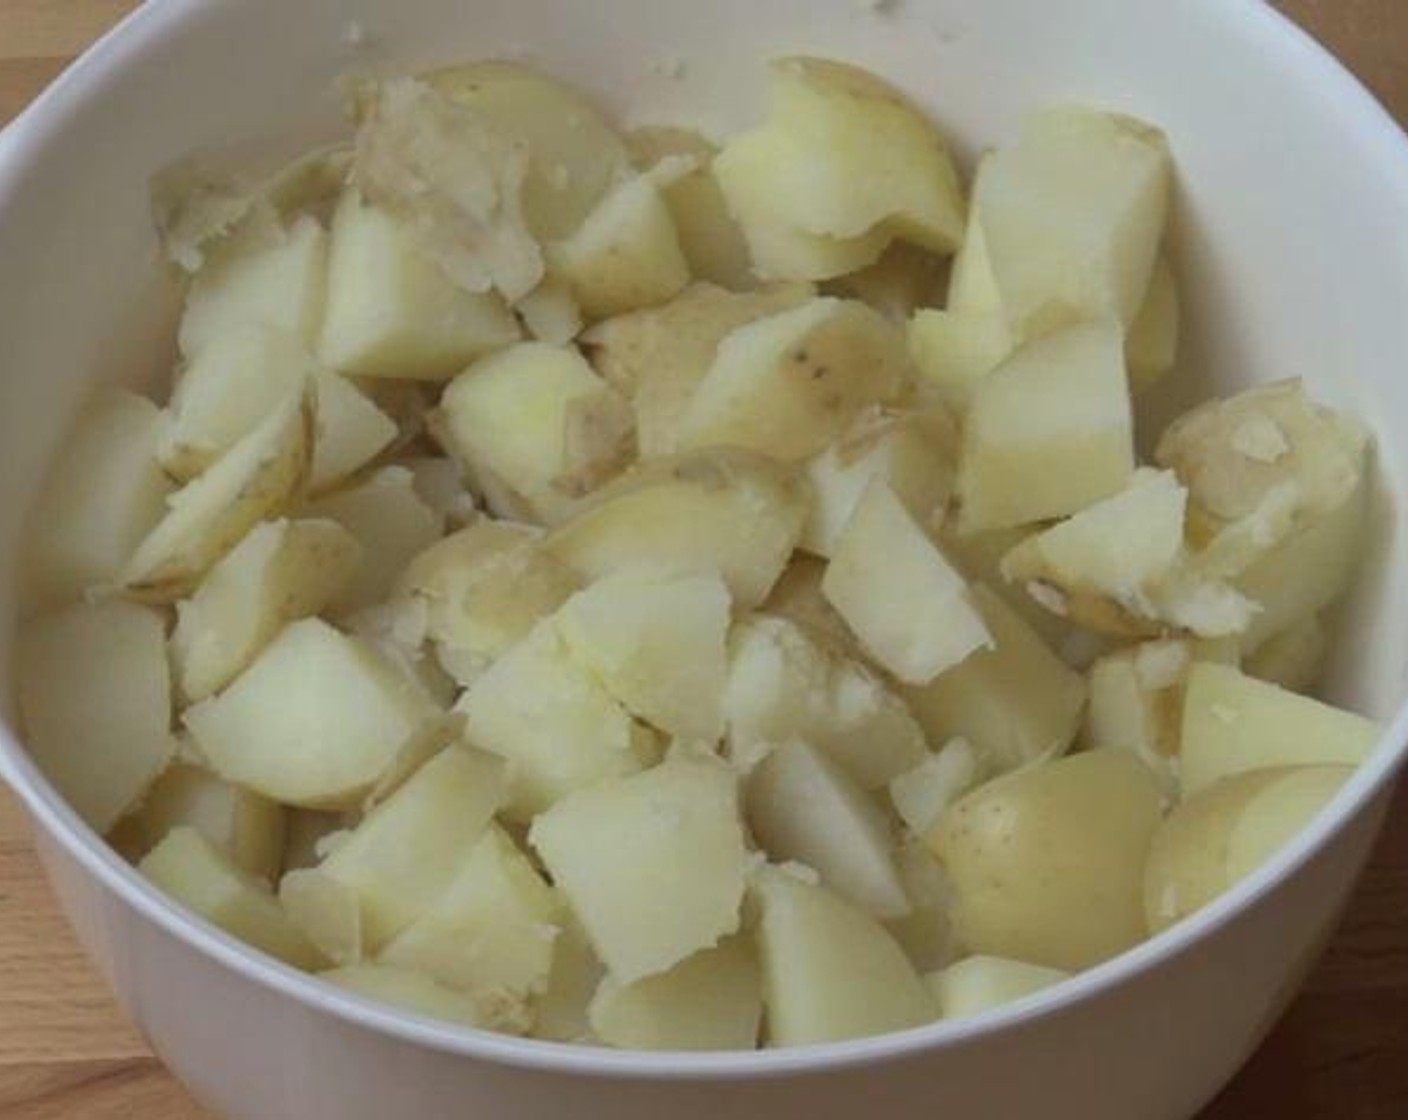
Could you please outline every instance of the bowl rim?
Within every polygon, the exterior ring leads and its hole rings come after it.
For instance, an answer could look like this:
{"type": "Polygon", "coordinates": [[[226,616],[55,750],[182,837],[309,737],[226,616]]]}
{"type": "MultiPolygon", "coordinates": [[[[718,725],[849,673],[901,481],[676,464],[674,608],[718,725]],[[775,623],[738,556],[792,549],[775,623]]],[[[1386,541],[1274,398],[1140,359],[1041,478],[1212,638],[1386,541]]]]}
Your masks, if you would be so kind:
{"type": "MultiPolygon", "coordinates": [[[[971,1018],[943,1021],[868,1038],[774,1050],[705,1053],[633,1052],[513,1037],[425,1018],[346,991],[259,953],[182,907],[155,888],[77,816],[32,761],[9,724],[0,724],[0,778],[15,791],[37,828],[113,896],[167,934],[243,978],[315,1011],[407,1044],[522,1069],[602,1078],[719,1080],[779,1078],[905,1059],[920,1052],[958,1047],[1069,1009],[1193,948],[1252,909],[1302,868],[1378,795],[1386,794],[1408,756],[1408,702],[1406,698],[1387,726],[1378,747],[1320,816],[1277,856],[1203,910],[1120,955],[1051,988],[971,1018]]],[[[98,95],[105,76],[137,63],[146,47],[220,4],[220,0],[147,0],[92,46],[0,134],[0,222],[31,167],[42,160],[47,145],[98,95]]],[[[1346,139],[1370,153],[1408,194],[1408,139],[1387,111],[1350,71],[1305,31],[1262,0],[1209,3],[1220,19],[1242,21],[1244,31],[1307,72],[1344,120],[1346,139]]]]}

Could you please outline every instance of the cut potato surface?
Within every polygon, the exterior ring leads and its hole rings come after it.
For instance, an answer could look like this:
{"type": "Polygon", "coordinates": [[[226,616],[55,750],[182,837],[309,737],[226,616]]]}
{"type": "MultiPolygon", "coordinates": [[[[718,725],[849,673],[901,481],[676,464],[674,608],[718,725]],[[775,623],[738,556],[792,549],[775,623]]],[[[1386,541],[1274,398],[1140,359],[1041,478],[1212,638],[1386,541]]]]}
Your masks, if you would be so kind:
{"type": "Polygon", "coordinates": [[[349,477],[372,460],[395,441],[399,433],[397,424],[347,378],[324,370],[317,378],[317,425],[313,461],[307,488],[314,493],[325,491],[349,477]]]}
{"type": "Polygon", "coordinates": [[[447,988],[421,972],[382,965],[365,964],[329,970],[318,974],[320,979],[354,994],[397,1006],[410,1013],[471,1028],[486,1028],[513,1034],[522,1033],[525,1028],[521,1012],[515,1012],[494,1002],[481,1001],[463,992],[447,988]]]}
{"type": "Polygon", "coordinates": [[[926,977],[939,1003],[942,1017],[948,1019],[971,1017],[1021,999],[1058,984],[1070,977],[1071,973],[1023,962],[988,956],[973,956],[958,962],[939,972],[926,977]]]}

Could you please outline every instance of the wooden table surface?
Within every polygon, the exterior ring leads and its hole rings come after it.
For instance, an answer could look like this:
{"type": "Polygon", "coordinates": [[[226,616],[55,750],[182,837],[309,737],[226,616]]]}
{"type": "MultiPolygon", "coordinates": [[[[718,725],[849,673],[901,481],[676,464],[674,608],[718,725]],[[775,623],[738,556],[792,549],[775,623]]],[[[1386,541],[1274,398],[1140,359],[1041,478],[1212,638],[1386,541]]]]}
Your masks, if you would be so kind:
{"type": "MultiPolygon", "coordinates": [[[[114,1005],[59,917],[30,848],[27,826],[11,796],[0,787],[0,1120],[192,1120],[205,1115],[161,1067],[114,1005]]],[[[1281,1026],[1202,1120],[1387,1120],[1408,1117],[1408,788],[1339,936],[1281,1026]]],[[[134,6],[133,0],[0,0],[0,125],[9,120],[87,44],[134,6]]],[[[1280,5],[1332,48],[1403,120],[1408,121],[1408,0],[1282,0],[1280,5]]]]}

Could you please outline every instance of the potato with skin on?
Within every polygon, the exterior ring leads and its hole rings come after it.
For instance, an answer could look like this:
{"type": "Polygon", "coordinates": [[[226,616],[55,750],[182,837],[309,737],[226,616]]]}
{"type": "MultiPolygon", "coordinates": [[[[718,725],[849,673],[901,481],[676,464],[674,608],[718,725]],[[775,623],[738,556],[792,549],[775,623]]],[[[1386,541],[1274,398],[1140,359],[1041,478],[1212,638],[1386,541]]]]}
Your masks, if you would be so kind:
{"type": "Polygon", "coordinates": [[[26,524],[29,542],[25,559],[25,602],[42,610],[74,600],[86,590],[116,580],[133,551],[162,518],[173,486],[158,464],[155,452],[163,421],[161,412],[147,399],[123,390],[100,390],[85,404],[64,443],[64,453],[52,466],[26,524]]]}
{"type": "Polygon", "coordinates": [[[363,549],[356,539],[333,521],[281,519],[260,524],[212,569],[193,596],[177,604],[177,622],[171,637],[171,658],[185,702],[196,703],[226,687],[290,621],[316,614],[333,601],[355,575],[363,549]]]}
{"type": "Polygon", "coordinates": [[[1149,770],[1125,751],[1099,750],[1027,767],[980,786],[951,809],[927,839],[950,876],[953,889],[953,916],[958,937],[973,953],[1006,957],[1070,971],[1093,966],[1140,942],[1145,936],[1142,896],[1145,857],[1160,820],[1160,796],[1149,770]]]}
{"type": "Polygon", "coordinates": [[[977,955],[968,957],[925,977],[939,1003],[942,1019],[952,1019],[972,1017],[1019,1000],[1070,979],[1070,972],[998,957],[977,955]]]}
{"type": "Polygon", "coordinates": [[[163,616],[155,610],[119,599],[93,603],[81,602],[27,621],[20,630],[16,661],[16,697],[25,743],[35,762],[82,819],[98,833],[105,834],[138,803],[175,757],[178,743],[170,728],[172,705],[163,616]]]}
{"type": "Polygon", "coordinates": [[[182,718],[211,769],[226,781],[245,786],[285,805],[308,808],[355,808],[393,762],[404,743],[441,714],[436,706],[366,642],[340,633],[319,619],[304,619],[289,625],[225,691],[187,709],[182,718]]]}
{"type": "Polygon", "coordinates": [[[567,796],[535,819],[528,838],[578,918],[594,948],[616,982],[627,984],[662,972],[739,929],[748,859],[739,811],[736,774],[710,755],[681,752],[643,773],[605,781],[567,796]]]}
{"type": "Polygon", "coordinates": [[[628,566],[653,566],[674,574],[719,574],[728,586],[737,609],[750,609],[767,597],[799,539],[806,510],[806,491],[795,470],[766,456],[737,448],[715,448],[644,462],[593,495],[580,512],[545,538],[544,547],[586,581],[628,566]]]}
{"type": "Polygon", "coordinates": [[[314,420],[313,393],[305,391],[288,398],[201,475],[169,497],[167,513],[143,539],[121,572],[121,582],[127,595],[146,602],[168,603],[191,595],[209,570],[261,521],[282,511],[291,503],[306,480],[311,463],[314,420]]]}
{"type": "Polygon", "coordinates": [[[590,1004],[590,1023],[594,1036],[607,1045],[630,1050],[697,1051],[750,1050],[756,1048],[762,1017],[761,976],[755,949],[749,937],[737,934],[691,956],[664,972],[622,986],[608,976],[599,986],[590,1004]]]}
{"type": "Polygon", "coordinates": [[[317,399],[317,424],[312,467],[307,487],[312,494],[325,492],[344,481],[369,463],[394,443],[400,434],[397,422],[384,412],[348,378],[330,371],[323,371],[316,377],[317,399]]]}
{"type": "Polygon", "coordinates": [[[1183,704],[1179,758],[1184,791],[1188,796],[1229,775],[1272,766],[1320,764],[1359,765],[1375,750],[1383,731],[1374,721],[1245,675],[1234,666],[1199,662],[1190,671],[1183,704]]]}
{"type": "Polygon", "coordinates": [[[580,499],[622,470],[634,453],[633,420],[629,403],[597,374],[577,350],[532,342],[518,344],[474,364],[448,386],[438,406],[447,449],[475,476],[488,473],[508,487],[536,521],[553,525],[568,518],[580,499]]]}
{"type": "Polygon", "coordinates": [[[933,997],[892,936],[877,921],[823,887],[803,881],[785,869],[765,867],[754,878],[752,888],[761,915],[756,935],[760,953],[768,1045],[776,1047],[840,1041],[918,1026],[938,1017],[933,997]]]}
{"type": "Polygon", "coordinates": [[[522,1034],[527,1030],[527,1009],[510,1007],[502,1001],[484,1001],[464,992],[448,988],[421,972],[379,964],[360,964],[342,967],[319,973],[319,979],[353,994],[395,1006],[405,1012],[474,1029],[485,1029],[511,1034],[522,1034]]]}
{"type": "Polygon", "coordinates": [[[924,686],[982,649],[992,650],[995,643],[966,583],[882,479],[871,481],[840,537],[822,582],[822,591],[877,663],[908,685],[924,686]]]}
{"type": "Polygon", "coordinates": [[[235,938],[291,966],[309,971],[327,966],[327,960],[294,926],[266,886],[240,869],[195,828],[183,827],[174,830],[137,866],[141,874],[178,903],[235,938]]]}
{"type": "Polygon", "coordinates": [[[709,371],[696,387],[679,421],[680,446],[694,448],[722,445],[744,447],[791,462],[822,452],[866,406],[892,401],[899,394],[909,373],[909,359],[902,333],[861,302],[818,298],[801,306],[739,327],[721,341],[709,371]]]}
{"type": "Polygon", "coordinates": [[[1159,827],[1150,849],[1144,878],[1144,903],[1149,932],[1155,934],[1203,908],[1266,862],[1306,828],[1353,776],[1352,766],[1319,765],[1311,766],[1276,766],[1227,776],[1203,788],[1179,804],[1159,827]]]}

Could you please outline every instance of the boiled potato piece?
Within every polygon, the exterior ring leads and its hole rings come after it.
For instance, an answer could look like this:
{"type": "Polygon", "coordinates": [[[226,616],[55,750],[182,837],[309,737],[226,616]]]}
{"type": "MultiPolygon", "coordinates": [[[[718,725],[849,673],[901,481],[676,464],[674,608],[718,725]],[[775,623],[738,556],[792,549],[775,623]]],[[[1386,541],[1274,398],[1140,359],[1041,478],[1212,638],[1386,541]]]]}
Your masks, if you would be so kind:
{"type": "Polygon", "coordinates": [[[595,1037],[609,1046],[638,1050],[693,1051],[751,1050],[757,1045],[762,1015],[761,977],[755,949],[749,938],[734,935],[683,960],[665,972],[622,985],[610,978],[603,980],[590,1005],[590,1024],[595,1037]]]}
{"type": "Polygon", "coordinates": [[[605,781],[566,797],[533,821],[529,839],[582,924],[596,951],[617,983],[626,984],[662,972],[738,929],[748,861],[739,814],[735,775],[712,757],[683,753],[642,774],[605,781]]]}
{"type": "Polygon", "coordinates": [[[857,271],[830,281],[825,285],[828,294],[861,300],[896,324],[905,325],[919,309],[935,306],[942,301],[943,286],[947,276],[947,265],[942,256],[911,244],[894,241],[876,262],[857,271]]]}
{"type": "Polygon", "coordinates": [[[882,809],[829,756],[798,739],[774,748],[752,771],[745,784],[745,812],[754,838],[774,863],[798,862],[815,870],[825,886],[860,909],[881,919],[901,917],[911,909],[894,857],[894,844],[889,823],[882,809]]]}
{"type": "Polygon", "coordinates": [[[441,537],[444,527],[441,516],[421,499],[415,488],[413,474],[402,466],[388,466],[379,470],[354,487],[328,495],[303,507],[304,518],[332,521],[342,527],[360,546],[361,561],[354,577],[331,602],[330,608],[343,614],[384,601],[408,563],[441,537]]]}
{"type": "Polygon", "coordinates": [[[433,907],[454,882],[472,847],[478,842],[505,798],[505,773],[501,761],[485,753],[453,745],[434,756],[333,848],[313,874],[325,876],[354,891],[360,900],[362,933],[366,950],[373,955],[433,907]]]}
{"type": "Polygon", "coordinates": [[[140,809],[124,821],[123,828],[133,828],[140,841],[140,854],[145,855],[177,827],[193,827],[243,871],[269,883],[277,879],[282,866],[285,840],[285,809],[261,795],[226,783],[203,768],[179,761],[173,763],[143,796],[140,809]]]}
{"type": "Polygon", "coordinates": [[[567,911],[558,916],[563,925],[554,943],[552,963],[545,990],[534,1002],[532,1037],[561,1042],[587,1042],[591,1040],[590,1005],[605,976],[605,970],[575,916],[567,911]]]}
{"type": "Polygon", "coordinates": [[[398,424],[348,379],[338,374],[324,371],[317,377],[317,429],[312,466],[308,486],[312,493],[323,492],[342,482],[370,462],[396,440],[399,433],[398,424]]]}
{"type": "Polygon", "coordinates": [[[140,864],[138,870],[157,887],[208,922],[241,941],[298,969],[313,970],[326,965],[325,957],[297,931],[267,887],[243,871],[193,827],[181,827],[172,831],[140,864]]]}
{"type": "Polygon", "coordinates": [[[64,452],[51,469],[29,519],[26,600],[41,609],[74,600],[86,590],[116,580],[132,552],[162,518],[172,486],[158,464],[155,453],[162,422],[161,413],[149,400],[123,390],[102,391],[86,404],[64,443],[64,452]]]}
{"type": "Polygon", "coordinates": [[[636,772],[656,760],[657,739],[648,729],[636,723],[589,669],[575,661],[553,618],[541,622],[470,685],[455,708],[465,719],[468,740],[510,762],[510,795],[505,811],[509,819],[525,824],[575,790],[636,772]]]}
{"type": "Polygon", "coordinates": [[[1319,615],[1310,615],[1292,627],[1267,639],[1246,659],[1244,668],[1248,675],[1296,692],[1308,692],[1321,677],[1328,650],[1329,638],[1319,615]]]}
{"type": "Polygon", "coordinates": [[[1026,539],[1040,531],[1040,526],[1014,527],[969,534],[960,533],[954,523],[956,519],[949,518],[939,530],[937,536],[946,555],[972,583],[982,583],[1001,598],[1053,651],[1062,651],[1080,636],[1070,620],[1054,613],[1033,599],[1025,588],[1009,583],[1002,573],[1002,560],[1026,539]]]}
{"type": "Polygon", "coordinates": [[[686,453],[645,463],[595,494],[585,509],[547,538],[545,548],[585,579],[599,578],[627,565],[655,566],[674,574],[720,574],[739,609],[752,608],[764,599],[782,571],[800,535],[806,508],[804,487],[792,470],[764,456],[733,447],[686,453]]]}
{"type": "Polygon", "coordinates": [[[631,132],[625,139],[638,169],[646,172],[668,157],[688,156],[698,164],[697,169],[671,183],[664,192],[691,275],[701,280],[741,293],[757,286],[745,237],[731,213],[711,165],[718,149],[699,133],[687,129],[670,127],[644,127],[631,132]]]}
{"type": "Polygon", "coordinates": [[[806,463],[806,475],[811,485],[812,503],[799,546],[818,555],[830,558],[871,480],[882,479],[919,525],[930,529],[942,520],[953,488],[957,436],[945,417],[915,412],[876,410],[862,414],[833,445],[806,463]]]}
{"type": "Polygon", "coordinates": [[[366,203],[354,192],[347,192],[333,220],[326,311],[317,345],[320,361],[340,373],[373,378],[400,378],[437,381],[451,378],[472,360],[517,341],[520,331],[511,313],[496,294],[465,291],[455,285],[420,247],[413,229],[383,210],[366,203]]]}
{"type": "Polygon", "coordinates": [[[285,809],[285,838],[282,871],[285,876],[292,871],[312,869],[322,860],[321,850],[343,833],[350,821],[349,813],[300,809],[285,809]]]}
{"type": "Polygon", "coordinates": [[[300,393],[312,378],[316,368],[301,339],[287,331],[252,322],[211,338],[179,374],[168,407],[169,416],[157,449],[163,468],[174,478],[186,482],[209,467],[289,397],[300,393]]]}
{"type": "Polygon", "coordinates": [[[1354,773],[1351,766],[1278,766],[1231,775],[1209,784],[1177,806],[1160,827],[1149,851],[1144,884],[1145,911],[1150,932],[1157,933],[1207,905],[1275,855],[1323,810],[1354,773]]]}
{"type": "Polygon", "coordinates": [[[182,694],[188,703],[198,702],[226,687],[289,622],[321,612],[353,578],[361,559],[361,544],[336,522],[311,520],[279,520],[260,524],[214,567],[193,596],[177,605],[177,624],[171,638],[171,656],[182,694]]]}
{"type": "Polygon", "coordinates": [[[314,416],[313,395],[307,391],[294,395],[267,416],[203,474],[169,497],[167,513],[142,541],[123,569],[122,582],[129,595],[148,601],[169,602],[191,594],[208,571],[260,521],[283,510],[307,478],[312,452],[314,416]]]}
{"type": "Polygon", "coordinates": [[[1071,976],[1069,972],[992,956],[970,956],[926,978],[939,1002],[943,1019],[971,1017],[1019,1000],[1060,983],[1071,976]]]}
{"type": "Polygon", "coordinates": [[[202,754],[219,776],[284,804],[314,808],[349,808],[357,805],[395,758],[402,745],[438,714],[436,707],[365,642],[341,634],[320,620],[307,619],[290,624],[225,691],[186,710],[184,720],[202,754]]]}
{"type": "Polygon", "coordinates": [[[899,817],[916,836],[929,834],[953,804],[990,776],[992,762],[964,738],[959,737],[950,740],[912,769],[892,779],[888,787],[890,801],[899,817]]]}
{"type": "MultiPolygon", "coordinates": [[[[318,870],[316,855],[308,868],[290,870],[283,877],[278,886],[279,900],[285,912],[306,938],[333,963],[343,966],[362,965],[366,955],[362,898],[357,888],[318,870]]],[[[347,832],[337,837],[337,842],[346,839],[347,832]]]]}
{"type": "Polygon", "coordinates": [[[917,765],[928,753],[924,734],[901,700],[880,679],[861,665],[815,642],[793,622],[759,614],[739,621],[729,639],[730,668],[723,701],[728,730],[728,754],[742,767],[763,746],[795,738],[809,742],[834,758],[861,787],[871,791],[883,787],[893,778],[917,765]]]}
{"type": "Polygon", "coordinates": [[[464,992],[447,988],[421,972],[377,964],[362,964],[334,969],[320,973],[318,978],[353,994],[393,1005],[406,1012],[467,1027],[493,1030],[511,1034],[523,1034],[528,1027],[526,1009],[509,1007],[499,1000],[482,1000],[464,992]]]}
{"type": "Polygon", "coordinates": [[[412,472],[412,487],[424,503],[441,516],[450,530],[461,530],[480,519],[473,494],[468,490],[460,465],[446,456],[424,456],[402,460],[401,465],[412,472]]]}
{"type": "Polygon", "coordinates": [[[909,362],[902,333],[860,302],[818,298],[797,308],[740,326],[721,341],[708,373],[698,384],[680,419],[680,442],[685,447],[728,445],[748,448],[784,460],[795,461],[820,453],[866,406],[891,400],[898,394],[907,375],[909,362]]]}
{"type": "Polygon", "coordinates": [[[557,523],[567,518],[580,498],[620,471],[633,455],[633,420],[628,402],[604,381],[576,350],[532,342],[517,345],[474,364],[450,384],[441,400],[440,413],[448,450],[463,463],[472,477],[488,473],[509,489],[535,521],[557,523]]]}
{"type": "Polygon", "coordinates": [[[521,320],[530,338],[553,346],[566,346],[573,342],[585,326],[580,308],[568,285],[559,278],[548,276],[531,292],[516,303],[514,309],[521,320]]]}
{"type": "Polygon", "coordinates": [[[1191,669],[1184,700],[1179,758],[1184,790],[1191,795],[1225,776],[1270,766],[1308,764],[1337,764],[1356,765],[1366,759],[1378,745],[1383,729],[1368,719],[1246,676],[1233,666],[1202,662],[1191,669]]]}
{"type": "Polygon", "coordinates": [[[912,907],[909,915],[883,922],[884,927],[900,945],[916,971],[922,974],[944,967],[955,959],[957,951],[950,918],[951,892],[945,872],[922,839],[914,834],[904,834],[897,850],[897,863],[912,907]]]}
{"type": "Polygon", "coordinates": [[[37,765],[95,832],[106,833],[138,802],[175,756],[178,744],[170,729],[172,703],[163,617],[153,609],[115,600],[95,604],[81,603],[29,620],[21,630],[17,655],[17,701],[26,744],[37,765]]]}
{"type": "Polygon", "coordinates": [[[184,356],[191,359],[215,339],[241,327],[264,325],[288,331],[305,346],[313,346],[323,317],[328,284],[329,236],[314,218],[307,216],[299,217],[286,229],[255,221],[246,221],[212,251],[190,284],[179,329],[179,347],[184,356]]]}
{"type": "Polygon", "coordinates": [[[1149,771],[1126,752],[1101,750],[1025,768],[977,788],[946,814],[928,840],[950,875],[954,892],[954,919],[959,939],[975,953],[1013,958],[1049,967],[1072,970],[1093,966],[1138,943],[1145,935],[1141,896],[1145,856],[1160,821],[1160,795],[1149,771]]]}
{"type": "Polygon", "coordinates": [[[909,685],[924,686],[980,650],[994,649],[994,641],[965,581],[882,479],[869,484],[839,539],[822,583],[823,594],[857,635],[868,653],[883,667],[909,685]]]}
{"type": "Polygon", "coordinates": [[[1181,309],[1175,277],[1166,255],[1161,253],[1155,263],[1143,304],[1130,325],[1126,340],[1126,362],[1131,388],[1136,394],[1145,391],[1158,382],[1173,369],[1177,362],[1181,316],[1181,309]]]}
{"type": "Polygon", "coordinates": [[[938,1017],[933,997],[890,934],[872,918],[823,887],[807,883],[780,869],[766,868],[755,878],[754,889],[761,913],[757,934],[762,970],[768,1044],[775,1047],[839,1041],[914,1027],[938,1017]]]}
{"type": "Polygon", "coordinates": [[[727,674],[726,640],[731,620],[729,592],[718,575],[669,576],[648,569],[624,570],[598,581],[566,601],[554,618],[572,656],[598,678],[613,697],[635,716],[675,738],[713,743],[721,738],[724,726],[720,700],[727,674]]]}
{"type": "Polygon", "coordinates": [[[963,453],[959,467],[960,530],[967,533],[1012,526],[1069,515],[1122,490],[1134,472],[1133,425],[1123,360],[1123,340],[1118,323],[1108,320],[1072,326],[1027,345],[977,384],[965,421],[963,453]]]}
{"type": "Polygon", "coordinates": [[[947,309],[921,309],[915,313],[908,326],[908,341],[921,386],[933,392],[944,405],[958,413],[966,412],[979,383],[1011,356],[1014,346],[1010,328],[1000,311],[964,311],[951,307],[947,309]]]}
{"type": "Polygon", "coordinates": [[[499,993],[524,999],[545,989],[551,968],[562,903],[514,842],[498,825],[491,825],[463,859],[451,882],[431,905],[382,950],[381,962],[422,971],[451,988],[475,993],[499,993]]]}
{"type": "Polygon", "coordinates": [[[678,452],[681,420],[695,389],[709,371],[722,340],[742,325],[800,306],[814,294],[808,284],[769,284],[745,293],[732,292],[710,284],[695,284],[667,303],[600,322],[583,338],[594,364],[604,377],[630,398],[635,411],[639,452],[645,458],[678,452]]]}
{"type": "Polygon", "coordinates": [[[1166,222],[1171,184],[1171,162],[1166,139],[1157,129],[1128,117],[1075,106],[1042,111],[1028,121],[1017,144],[992,153],[979,178],[973,202],[981,214],[988,258],[1006,315],[1020,337],[1029,339],[1079,320],[1110,316],[1129,326],[1144,303],[1166,222]]]}
{"type": "Polygon", "coordinates": [[[823,595],[822,584],[827,564],[816,556],[796,553],[760,609],[763,614],[784,619],[797,625],[814,641],[841,656],[855,660],[863,660],[864,654],[852,631],[823,595]]]}

